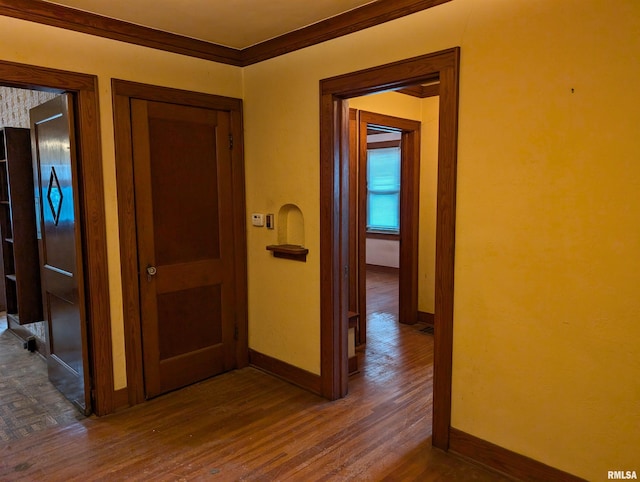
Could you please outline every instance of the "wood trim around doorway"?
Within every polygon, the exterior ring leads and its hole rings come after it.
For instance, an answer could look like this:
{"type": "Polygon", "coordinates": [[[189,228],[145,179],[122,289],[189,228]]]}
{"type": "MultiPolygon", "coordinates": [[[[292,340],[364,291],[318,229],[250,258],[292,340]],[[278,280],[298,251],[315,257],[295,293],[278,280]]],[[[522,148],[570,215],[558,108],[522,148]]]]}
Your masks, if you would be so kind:
{"type": "Polygon", "coordinates": [[[105,415],[114,411],[114,388],[111,325],[106,238],[106,221],[104,207],[104,191],[102,157],[100,139],[97,76],[9,62],[0,61],[0,84],[25,89],[53,91],[57,93],[70,92],[74,94],[77,144],[79,165],[80,212],[84,259],[86,320],[88,327],[88,351],[92,369],[93,400],[92,409],[96,415],[105,415]]]}
{"type": "Polygon", "coordinates": [[[348,385],[348,368],[346,352],[348,318],[347,314],[348,284],[345,268],[348,264],[348,190],[349,186],[348,137],[348,98],[440,80],[440,86],[436,250],[435,337],[434,358],[433,418],[432,444],[446,451],[449,447],[451,412],[451,387],[453,336],[453,299],[456,183],[459,73],[460,48],[450,49],[320,81],[320,211],[321,341],[321,374],[322,394],[331,400],[346,396],[348,385]]]}
{"type": "Polygon", "coordinates": [[[112,91],[114,107],[114,119],[116,162],[116,178],[118,193],[118,202],[125,337],[125,352],[127,364],[127,381],[129,405],[135,405],[145,401],[140,302],[137,260],[138,252],[136,227],[131,127],[131,99],[141,99],[229,111],[231,115],[231,128],[233,139],[233,161],[232,186],[234,198],[233,229],[238,241],[234,257],[236,308],[235,313],[238,330],[236,360],[239,369],[249,364],[247,309],[247,266],[245,212],[245,187],[243,141],[242,100],[234,98],[112,79],[112,91]]]}

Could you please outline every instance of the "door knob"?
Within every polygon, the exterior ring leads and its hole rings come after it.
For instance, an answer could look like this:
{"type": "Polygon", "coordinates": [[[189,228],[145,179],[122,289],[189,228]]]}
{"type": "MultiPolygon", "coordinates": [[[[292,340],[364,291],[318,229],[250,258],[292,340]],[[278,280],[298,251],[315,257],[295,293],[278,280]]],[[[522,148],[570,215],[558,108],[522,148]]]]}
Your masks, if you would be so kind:
{"type": "Polygon", "coordinates": [[[157,268],[154,266],[148,266],[146,269],[148,282],[149,281],[150,281],[152,277],[156,275],[157,271],[157,268]]]}

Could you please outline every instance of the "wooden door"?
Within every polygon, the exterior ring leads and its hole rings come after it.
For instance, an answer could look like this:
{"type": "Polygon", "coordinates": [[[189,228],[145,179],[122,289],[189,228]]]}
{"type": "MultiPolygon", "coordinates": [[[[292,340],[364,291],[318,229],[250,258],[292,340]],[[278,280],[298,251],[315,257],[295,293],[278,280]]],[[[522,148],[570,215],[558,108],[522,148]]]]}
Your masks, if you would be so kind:
{"type": "Polygon", "coordinates": [[[38,231],[40,246],[42,284],[45,309],[46,333],[49,352],[47,359],[49,379],[65,396],[87,414],[91,411],[89,372],[88,368],[86,319],[85,314],[81,232],[79,222],[76,149],[73,122],[73,97],[66,93],[30,110],[32,144],[36,190],[38,231]]]}
{"type": "Polygon", "coordinates": [[[236,328],[234,317],[234,296],[232,194],[230,136],[230,113],[211,109],[132,99],[131,106],[134,174],[145,393],[147,399],[234,368],[236,328]]]}

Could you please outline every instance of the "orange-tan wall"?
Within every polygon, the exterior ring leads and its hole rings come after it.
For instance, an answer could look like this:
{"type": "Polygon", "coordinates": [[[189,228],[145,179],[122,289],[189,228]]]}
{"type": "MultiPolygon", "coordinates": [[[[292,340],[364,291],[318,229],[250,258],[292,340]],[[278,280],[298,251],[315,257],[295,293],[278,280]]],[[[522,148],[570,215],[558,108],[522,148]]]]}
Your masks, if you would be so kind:
{"type": "Polygon", "coordinates": [[[419,215],[419,245],[418,268],[418,310],[422,312],[435,313],[435,258],[436,222],[438,156],[439,114],[439,97],[431,97],[421,100],[421,149],[419,215]]]}
{"type": "Polygon", "coordinates": [[[250,340],[255,349],[317,373],[319,368],[319,118],[318,84],[321,79],[451,47],[461,46],[461,70],[455,283],[452,426],[473,435],[590,480],[606,479],[607,470],[639,470],[640,424],[640,322],[640,162],[640,96],[637,89],[640,65],[640,3],[634,0],[455,0],[426,11],[245,68],[247,199],[249,210],[275,209],[288,201],[302,206],[310,255],[307,264],[276,262],[263,251],[270,240],[264,231],[249,231],[250,340]]]}

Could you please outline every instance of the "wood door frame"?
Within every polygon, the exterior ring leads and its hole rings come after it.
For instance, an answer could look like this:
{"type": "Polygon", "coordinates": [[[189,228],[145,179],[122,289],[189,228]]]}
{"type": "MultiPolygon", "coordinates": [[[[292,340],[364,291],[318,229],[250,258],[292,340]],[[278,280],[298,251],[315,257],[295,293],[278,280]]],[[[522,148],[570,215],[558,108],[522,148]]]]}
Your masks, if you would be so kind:
{"type": "Polygon", "coordinates": [[[373,125],[393,128],[401,132],[401,183],[400,194],[399,301],[399,321],[406,324],[413,324],[417,323],[418,303],[418,252],[420,157],[420,135],[421,123],[418,121],[365,111],[359,111],[359,184],[357,188],[359,193],[358,234],[358,305],[360,316],[360,343],[366,343],[366,229],[367,198],[366,189],[367,161],[367,125],[373,125]]]}
{"type": "Polygon", "coordinates": [[[96,76],[0,60],[0,83],[7,86],[33,90],[42,90],[58,93],[69,92],[74,95],[76,141],[77,141],[79,199],[85,284],[85,296],[86,322],[88,330],[88,350],[92,384],[92,411],[98,415],[105,415],[115,410],[110,305],[106,236],[106,220],[104,206],[104,188],[98,101],[98,81],[96,76]]]}
{"type": "Polygon", "coordinates": [[[237,302],[236,319],[238,330],[236,360],[238,368],[248,366],[247,262],[245,211],[245,185],[243,139],[242,100],[239,99],[132,82],[112,78],[112,89],[114,112],[116,178],[118,193],[118,212],[120,236],[121,271],[122,275],[127,381],[129,404],[133,405],[145,402],[138,267],[138,252],[137,243],[133,169],[130,101],[134,98],[151,101],[176,103],[185,105],[229,111],[231,116],[231,128],[234,141],[232,155],[232,187],[234,194],[233,229],[237,242],[233,261],[235,273],[235,293],[237,302]]]}
{"type": "Polygon", "coordinates": [[[436,270],[433,411],[432,445],[448,450],[451,418],[451,387],[452,379],[454,255],[458,110],[460,47],[446,50],[326,79],[320,81],[320,205],[321,347],[321,384],[323,396],[333,400],[345,396],[348,389],[347,333],[348,277],[349,203],[349,173],[348,98],[397,89],[436,80],[440,80],[438,171],[436,238],[436,270]]]}

